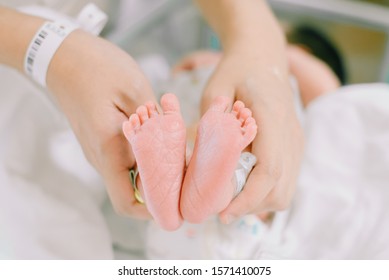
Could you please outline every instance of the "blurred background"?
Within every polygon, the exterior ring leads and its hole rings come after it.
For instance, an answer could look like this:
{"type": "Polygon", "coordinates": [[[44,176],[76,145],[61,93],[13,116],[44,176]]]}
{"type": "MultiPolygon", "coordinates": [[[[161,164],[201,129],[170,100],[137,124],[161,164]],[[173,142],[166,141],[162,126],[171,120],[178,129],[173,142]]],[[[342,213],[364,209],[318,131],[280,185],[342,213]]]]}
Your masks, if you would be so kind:
{"type": "MultiPolygon", "coordinates": [[[[270,4],[286,31],[292,30],[298,26],[308,26],[315,29],[329,39],[338,50],[343,59],[348,78],[347,83],[389,82],[389,0],[268,0],[270,4]]],[[[156,53],[166,58],[171,65],[181,57],[191,51],[206,48],[219,49],[220,45],[217,38],[204,22],[192,1],[172,0],[126,0],[124,1],[116,1],[117,14],[114,18],[118,19],[111,27],[112,32],[107,33],[109,39],[113,41],[137,58],[156,53]]]]}
{"type": "MultiPolygon", "coordinates": [[[[111,244],[118,258],[144,258],[144,239],[153,240],[145,234],[147,226],[116,216],[110,205],[100,178],[84,159],[82,152],[65,119],[40,90],[16,72],[0,67],[1,87],[0,132],[0,203],[6,211],[0,211],[0,258],[59,258],[74,259],[107,257],[106,250],[111,250],[111,244]]],[[[388,85],[344,87],[343,92],[306,111],[306,120],[311,120],[305,131],[309,142],[299,184],[300,189],[291,216],[281,214],[262,245],[259,257],[286,256],[301,258],[349,259],[354,258],[387,258],[389,253],[387,202],[388,192],[389,140],[388,85]]],[[[314,30],[331,44],[340,58],[348,78],[347,84],[382,82],[389,83],[389,0],[267,0],[288,36],[303,26],[314,30]]],[[[148,73],[150,80],[167,80],[171,66],[188,53],[201,49],[221,50],[220,42],[201,17],[192,0],[93,0],[97,5],[109,14],[110,20],[102,35],[130,53],[148,73]]],[[[10,6],[33,4],[43,5],[74,17],[88,1],[38,0],[0,0],[10,6]]],[[[192,77],[188,75],[171,84],[188,90],[171,90],[186,97],[188,109],[195,94],[204,85],[194,84],[192,77]]],[[[171,243],[155,238],[156,248],[169,248],[171,243]]],[[[226,230],[232,240],[251,244],[244,238],[236,238],[235,231],[226,230]]],[[[221,242],[220,250],[209,251],[218,259],[225,243],[221,242]]],[[[210,234],[210,244],[220,237],[210,234]]],[[[198,111],[196,106],[190,106],[191,111],[198,111]]]]}

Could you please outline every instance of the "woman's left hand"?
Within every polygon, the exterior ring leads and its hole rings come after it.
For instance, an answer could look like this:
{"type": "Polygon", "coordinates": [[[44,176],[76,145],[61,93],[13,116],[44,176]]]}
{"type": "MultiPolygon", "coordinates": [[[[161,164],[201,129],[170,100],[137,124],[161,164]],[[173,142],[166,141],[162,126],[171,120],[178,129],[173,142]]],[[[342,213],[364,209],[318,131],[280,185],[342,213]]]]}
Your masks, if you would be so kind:
{"type": "Polygon", "coordinates": [[[264,56],[259,56],[254,52],[235,50],[233,52],[224,54],[204,92],[202,103],[203,113],[216,95],[225,95],[237,100],[243,101],[252,112],[258,126],[258,133],[252,144],[251,151],[257,158],[257,163],[249,176],[244,189],[230,204],[225,210],[220,213],[220,217],[223,222],[229,223],[245,214],[263,214],[270,211],[283,210],[289,205],[294,194],[303,148],[303,140],[302,131],[296,116],[291,87],[290,87],[288,74],[286,70],[280,69],[275,66],[264,70],[260,61],[264,56]]]}

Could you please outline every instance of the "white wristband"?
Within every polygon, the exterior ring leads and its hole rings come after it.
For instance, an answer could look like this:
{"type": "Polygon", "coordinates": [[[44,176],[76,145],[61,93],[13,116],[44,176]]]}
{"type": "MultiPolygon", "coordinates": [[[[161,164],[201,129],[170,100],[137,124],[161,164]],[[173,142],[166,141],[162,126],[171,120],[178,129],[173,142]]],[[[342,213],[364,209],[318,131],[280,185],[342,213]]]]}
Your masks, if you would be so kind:
{"type": "Polygon", "coordinates": [[[86,31],[94,35],[99,35],[102,30],[106,24],[108,20],[108,16],[102,11],[94,4],[93,3],[89,3],[84,7],[78,15],[76,20],[80,27],[86,31]]]}
{"type": "Polygon", "coordinates": [[[24,69],[25,73],[38,83],[44,87],[46,87],[46,76],[49,65],[55,53],[66,37],[78,27],[75,25],[66,25],[54,22],[45,22],[35,35],[32,40],[27,50],[24,62],[24,69]]]}

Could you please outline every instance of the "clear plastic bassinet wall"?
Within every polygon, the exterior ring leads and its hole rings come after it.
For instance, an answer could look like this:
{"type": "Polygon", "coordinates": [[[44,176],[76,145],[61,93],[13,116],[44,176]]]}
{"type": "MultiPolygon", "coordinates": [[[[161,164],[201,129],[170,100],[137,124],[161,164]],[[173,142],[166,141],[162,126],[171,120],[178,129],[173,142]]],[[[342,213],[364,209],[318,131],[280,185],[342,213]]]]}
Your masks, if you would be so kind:
{"type": "MultiPolygon", "coordinates": [[[[348,76],[347,83],[389,82],[389,0],[372,0],[368,1],[352,0],[268,0],[270,4],[286,30],[303,25],[314,27],[334,42],[342,56],[348,76]]],[[[205,48],[219,49],[220,45],[216,36],[207,26],[192,1],[172,0],[157,0],[145,2],[138,0],[143,9],[136,11],[137,20],[133,20],[131,24],[109,38],[136,58],[154,54],[158,54],[164,57],[171,65],[183,56],[192,51],[205,48]]],[[[134,18],[134,9],[131,16],[127,14],[130,9],[121,8],[119,17],[130,19],[134,18]]]]}

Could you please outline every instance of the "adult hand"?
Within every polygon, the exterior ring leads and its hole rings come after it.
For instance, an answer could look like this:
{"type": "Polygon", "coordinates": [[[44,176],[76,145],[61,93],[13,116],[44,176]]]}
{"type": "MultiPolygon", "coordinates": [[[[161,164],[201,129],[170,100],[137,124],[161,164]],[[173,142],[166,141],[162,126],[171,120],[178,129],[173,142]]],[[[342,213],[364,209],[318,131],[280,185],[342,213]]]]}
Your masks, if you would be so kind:
{"type": "Polygon", "coordinates": [[[293,195],[301,161],[303,137],[295,112],[292,94],[289,83],[288,76],[276,67],[265,69],[259,66],[261,57],[252,51],[235,49],[233,52],[224,54],[214,74],[211,78],[204,92],[201,109],[205,110],[216,95],[225,95],[237,100],[243,101],[252,112],[258,126],[258,133],[252,144],[251,151],[257,158],[257,163],[251,173],[243,190],[220,215],[221,221],[228,223],[241,216],[249,213],[260,214],[271,211],[282,210],[288,206],[293,195]]]}
{"type": "Polygon", "coordinates": [[[133,190],[129,178],[129,169],[133,167],[135,162],[130,146],[122,132],[122,125],[136,109],[138,105],[154,99],[151,87],[138,67],[131,57],[126,53],[107,41],[88,34],[80,30],[75,30],[62,44],[54,56],[48,70],[47,81],[49,90],[53,92],[61,108],[66,115],[83,149],[85,156],[103,177],[111,200],[116,211],[122,215],[140,218],[146,218],[150,216],[144,205],[137,203],[134,197],[133,190]]]}
{"type": "Polygon", "coordinates": [[[279,210],[288,206],[294,192],[296,178],[298,174],[300,158],[302,150],[302,139],[301,130],[295,116],[293,102],[286,75],[282,75],[279,69],[274,68],[264,69],[260,68],[255,54],[250,54],[250,49],[243,52],[236,51],[229,55],[223,56],[219,53],[208,51],[195,52],[185,57],[174,67],[174,71],[191,70],[218,64],[216,71],[205,90],[202,101],[202,108],[204,112],[214,97],[221,94],[243,101],[252,111],[254,117],[257,121],[259,132],[250,149],[257,157],[258,161],[249,178],[244,190],[230,205],[227,209],[220,214],[222,221],[226,222],[230,221],[235,217],[250,213],[259,214],[264,220],[267,216],[265,212],[279,210]],[[274,91],[274,83],[278,87],[279,91],[274,91]]]}
{"type": "Polygon", "coordinates": [[[207,109],[210,102],[216,95],[226,95],[241,100],[251,109],[258,126],[258,133],[252,145],[252,152],[257,158],[257,164],[251,173],[244,189],[220,215],[222,221],[229,222],[242,215],[250,213],[262,213],[268,211],[281,210],[288,206],[294,190],[299,168],[302,151],[302,133],[294,111],[292,93],[289,83],[285,49],[285,40],[280,28],[270,9],[265,1],[251,0],[240,1],[228,0],[218,1],[196,0],[198,6],[209,23],[219,35],[223,48],[223,57],[204,92],[202,106],[203,111],[207,109]]]}

